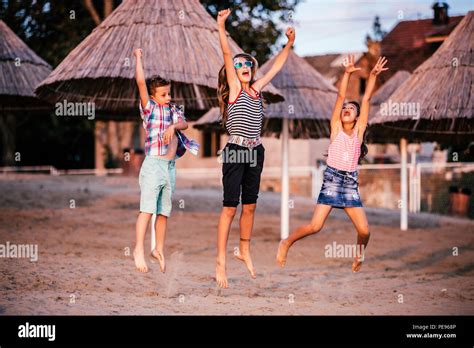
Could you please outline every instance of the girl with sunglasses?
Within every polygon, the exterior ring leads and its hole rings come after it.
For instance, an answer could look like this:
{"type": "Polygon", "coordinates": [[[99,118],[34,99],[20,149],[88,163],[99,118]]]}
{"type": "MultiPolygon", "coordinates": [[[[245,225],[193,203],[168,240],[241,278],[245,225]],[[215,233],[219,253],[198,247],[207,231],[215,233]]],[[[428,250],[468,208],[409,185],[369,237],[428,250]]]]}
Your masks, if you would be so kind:
{"type": "Polygon", "coordinates": [[[355,258],[352,265],[352,272],[358,272],[364,259],[364,251],[370,236],[368,223],[359,194],[357,165],[367,153],[367,148],[363,141],[368,119],[370,98],[374,89],[377,76],[389,68],[384,68],[387,61],[385,57],[380,57],[370,74],[361,107],[356,101],[344,102],[350,75],[362,69],[355,67],[353,56],[348,56],[344,61],[345,71],[333,111],[330,123],[331,132],[328,153],[327,166],[324,172],[323,182],[311,222],[294,230],[287,239],[280,242],[277,254],[277,262],[282,268],[285,264],[289,248],[297,241],[321,230],[332,208],[344,209],[357,230],[357,245],[355,258]]]}
{"type": "Polygon", "coordinates": [[[230,8],[219,12],[217,19],[220,42],[224,59],[224,66],[219,70],[218,91],[218,98],[224,126],[230,135],[227,144],[222,151],[224,160],[222,169],[223,177],[223,206],[218,225],[216,269],[216,281],[219,287],[228,288],[228,282],[226,274],[226,254],[229,231],[239,203],[242,202],[242,212],[240,218],[240,238],[239,247],[235,254],[236,258],[244,262],[252,278],[256,279],[256,272],[250,256],[250,242],[253,226],[255,212],[264,160],[264,149],[260,138],[263,120],[263,107],[261,91],[283,67],[287,59],[289,52],[295,41],[295,32],[293,28],[289,28],[286,32],[288,42],[277,57],[271,69],[261,78],[255,79],[258,64],[255,58],[243,52],[232,57],[225,30],[225,22],[231,13],[230,8]]]}

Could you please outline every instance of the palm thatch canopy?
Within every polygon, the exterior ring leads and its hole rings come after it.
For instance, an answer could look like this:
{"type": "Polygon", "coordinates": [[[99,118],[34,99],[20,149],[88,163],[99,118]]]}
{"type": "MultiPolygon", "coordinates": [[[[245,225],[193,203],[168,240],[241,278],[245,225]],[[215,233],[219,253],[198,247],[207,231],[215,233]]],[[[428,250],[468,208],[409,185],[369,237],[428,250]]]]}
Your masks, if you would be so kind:
{"type": "Polygon", "coordinates": [[[383,102],[387,101],[396,89],[409,78],[411,74],[407,71],[403,70],[399,70],[385,83],[374,93],[370,101],[371,106],[370,109],[370,114],[375,115],[383,102]]]}
{"type": "MultiPolygon", "coordinates": [[[[291,51],[284,67],[271,82],[284,94],[285,102],[268,105],[265,110],[265,117],[263,131],[264,135],[280,134],[282,127],[282,118],[289,118],[289,133],[294,138],[322,138],[330,136],[329,124],[333,106],[337,93],[336,89],[318,72],[305,60],[292,51],[291,51]]],[[[221,119],[219,108],[212,108],[198,120],[194,126],[200,129],[218,129],[221,119]]],[[[265,73],[272,67],[275,57],[262,66],[261,72],[265,73]]]]}
{"type": "Polygon", "coordinates": [[[42,105],[34,94],[34,90],[37,85],[48,76],[51,71],[51,66],[41,58],[26,45],[1,19],[0,22],[0,109],[11,111],[17,110],[19,111],[31,108],[36,108],[42,105]]]}
{"type": "Polygon", "coordinates": [[[210,130],[218,130],[224,133],[224,129],[221,124],[222,118],[219,107],[214,107],[210,109],[194,123],[194,127],[198,129],[205,130],[209,129],[210,130]]]}
{"type": "MultiPolygon", "coordinates": [[[[216,94],[218,72],[223,63],[216,22],[206,11],[198,0],[125,0],[104,21],[69,54],[53,72],[37,89],[38,96],[50,101],[66,100],[74,102],[94,102],[98,111],[122,116],[136,113],[138,101],[138,92],[135,82],[135,59],[132,52],[136,48],[142,48],[145,73],[147,77],[157,74],[172,81],[172,90],[173,100],[179,104],[184,104],[187,110],[206,110],[213,106],[217,105],[216,94]]],[[[279,101],[283,99],[278,91],[271,85],[265,91],[267,98],[272,101],[279,101]]],[[[235,53],[242,52],[238,45],[230,38],[231,50],[235,53]]]]}
{"type": "Polygon", "coordinates": [[[437,141],[442,143],[457,144],[469,142],[474,138],[474,95],[473,91],[474,59],[473,53],[474,45],[474,12],[470,11],[435,53],[414,71],[412,75],[390,96],[388,101],[369,122],[371,126],[371,133],[377,133],[377,137],[384,142],[396,142],[402,137],[414,142],[423,141],[437,141]]]}
{"type": "MultiPolygon", "coordinates": [[[[282,130],[282,119],[285,118],[289,119],[289,133],[292,138],[320,138],[329,137],[330,133],[329,127],[332,110],[337,94],[337,90],[315,69],[305,60],[297,55],[294,51],[290,51],[287,62],[283,68],[275,77],[271,82],[284,94],[285,102],[269,105],[265,113],[266,118],[264,122],[263,130],[265,135],[275,134],[278,136],[282,130]]],[[[276,57],[274,57],[264,64],[261,69],[262,73],[266,73],[272,66],[276,57]]]]}

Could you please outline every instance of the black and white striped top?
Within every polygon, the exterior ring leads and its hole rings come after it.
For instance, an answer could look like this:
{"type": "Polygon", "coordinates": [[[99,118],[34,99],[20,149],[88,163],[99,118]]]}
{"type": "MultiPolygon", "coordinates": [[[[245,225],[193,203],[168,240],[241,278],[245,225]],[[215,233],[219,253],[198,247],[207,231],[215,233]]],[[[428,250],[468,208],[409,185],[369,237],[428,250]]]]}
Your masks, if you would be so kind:
{"type": "Polygon", "coordinates": [[[241,88],[239,94],[234,102],[229,102],[228,105],[228,119],[227,117],[226,127],[230,135],[234,135],[249,138],[259,138],[261,133],[263,120],[263,106],[260,94],[256,90],[251,87],[256,92],[257,98],[250,95],[241,88]]]}

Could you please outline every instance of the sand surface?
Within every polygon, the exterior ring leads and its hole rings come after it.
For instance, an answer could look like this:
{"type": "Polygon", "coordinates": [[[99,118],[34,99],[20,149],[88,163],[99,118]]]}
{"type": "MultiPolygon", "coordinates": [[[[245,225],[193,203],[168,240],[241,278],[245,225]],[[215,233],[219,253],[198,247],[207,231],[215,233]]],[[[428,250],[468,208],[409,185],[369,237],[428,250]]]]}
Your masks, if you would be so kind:
{"type": "MultiPolygon", "coordinates": [[[[426,214],[409,215],[409,231],[399,231],[399,211],[370,208],[366,209],[371,229],[371,237],[362,269],[357,275],[351,272],[351,258],[325,258],[324,249],[328,243],[349,244],[355,242],[356,233],[348,217],[341,210],[333,210],[322,231],[299,242],[291,249],[286,268],[280,269],[274,261],[279,239],[279,193],[262,192],[259,200],[252,243],[252,253],[258,276],[256,280],[251,279],[243,264],[231,256],[239,238],[238,218],[234,222],[229,240],[228,274],[231,288],[224,290],[217,289],[214,278],[216,228],[223,195],[219,188],[195,187],[179,178],[166,242],[167,272],[162,275],[157,264],[149,264],[151,271],[147,274],[136,273],[131,255],[134,245],[134,227],[139,205],[139,187],[135,178],[77,176],[8,175],[0,177],[0,244],[38,244],[38,262],[23,258],[0,258],[0,315],[85,315],[108,314],[157,315],[214,314],[237,315],[243,314],[286,315],[352,315],[356,314],[409,315],[474,314],[474,222],[470,220],[426,214]],[[458,247],[459,255],[453,256],[453,247],[458,247]]],[[[291,213],[291,229],[310,221],[313,208],[313,200],[302,197],[290,197],[295,201],[291,213]]]]}

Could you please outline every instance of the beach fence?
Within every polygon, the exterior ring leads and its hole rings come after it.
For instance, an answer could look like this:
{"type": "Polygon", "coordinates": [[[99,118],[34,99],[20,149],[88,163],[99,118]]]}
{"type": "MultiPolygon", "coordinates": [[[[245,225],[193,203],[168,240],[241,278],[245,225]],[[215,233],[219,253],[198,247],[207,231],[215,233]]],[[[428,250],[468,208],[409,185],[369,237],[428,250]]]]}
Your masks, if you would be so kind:
{"type": "MultiPolygon", "coordinates": [[[[474,220],[474,162],[426,163],[417,163],[413,162],[407,164],[407,210],[411,213],[424,212],[468,217],[474,220]]],[[[401,164],[365,164],[359,165],[359,187],[364,206],[398,210],[402,208],[401,187],[401,164]]],[[[317,198],[323,181],[323,173],[326,167],[322,164],[318,166],[293,166],[289,168],[290,182],[290,194],[317,198]]],[[[55,176],[64,175],[119,175],[123,173],[122,168],[115,168],[102,170],[92,169],[80,169],[60,170],[52,166],[14,166],[10,167],[0,167],[0,173],[4,175],[11,173],[26,173],[47,174],[55,176]]],[[[196,181],[204,185],[220,186],[221,182],[221,168],[179,168],[178,177],[196,181]]],[[[281,167],[265,167],[262,176],[261,187],[262,191],[281,192],[281,167]]]]}
{"type": "Polygon", "coordinates": [[[414,170],[410,175],[412,188],[411,186],[410,190],[413,194],[410,207],[410,212],[426,212],[450,215],[466,216],[474,220],[474,162],[455,162],[453,163],[417,163],[414,170]]]}
{"type": "Polygon", "coordinates": [[[28,174],[26,173],[36,174],[47,174],[55,176],[64,175],[95,175],[99,176],[103,175],[120,174],[124,173],[122,168],[96,169],[70,169],[62,170],[58,169],[53,166],[5,166],[0,168],[0,173],[4,175],[11,173],[21,173],[28,174]]]}
{"type": "MultiPolygon", "coordinates": [[[[409,213],[426,212],[447,215],[465,216],[474,219],[474,162],[440,163],[407,163],[408,191],[408,200],[407,205],[409,213]]],[[[365,206],[378,208],[401,209],[403,203],[401,197],[401,182],[400,178],[401,164],[364,164],[359,166],[359,188],[365,206]]],[[[325,166],[312,167],[312,196],[317,197],[321,188],[325,166]]]]}
{"type": "MultiPolygon", "coordinates": [[[[406,174],[407,178],[407,201],[403,202],[401,191],[401,164],[364,164],[359,166],[359,188],[364,205],[368,207],[401,210],[405,203],[409,213],[425,212],[474,218],[474,163],[469,162],[447,163],[420,163],[412,162],[407,164],[406,174]]],[[[292,195],[297,194],[317,198],[323,181],[323,173],[326,167],[325,165],[311,166],[290,167],[290,191],[292,195]]],[[[281,191],[278,182],[282,168],[276,167],[265,167],[262,179],[262,190],[281,191]]]]}

